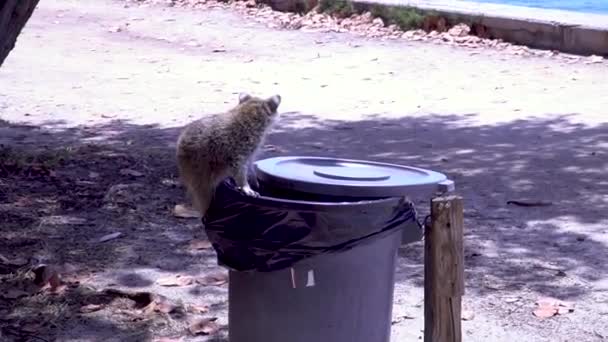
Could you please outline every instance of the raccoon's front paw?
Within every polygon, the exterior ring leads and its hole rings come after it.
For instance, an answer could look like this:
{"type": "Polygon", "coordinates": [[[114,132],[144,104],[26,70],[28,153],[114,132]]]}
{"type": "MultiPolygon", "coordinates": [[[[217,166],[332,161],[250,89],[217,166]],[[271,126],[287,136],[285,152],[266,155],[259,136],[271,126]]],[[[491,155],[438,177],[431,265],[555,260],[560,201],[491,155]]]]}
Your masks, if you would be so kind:
{"type": "Polygon", "coordinates": [[[240,189],[245,195],[253,197],[258,197],[260,196],[259,193],[258,193],[249,186],[243,186],[245,187],[241,187],[240,189]]]}

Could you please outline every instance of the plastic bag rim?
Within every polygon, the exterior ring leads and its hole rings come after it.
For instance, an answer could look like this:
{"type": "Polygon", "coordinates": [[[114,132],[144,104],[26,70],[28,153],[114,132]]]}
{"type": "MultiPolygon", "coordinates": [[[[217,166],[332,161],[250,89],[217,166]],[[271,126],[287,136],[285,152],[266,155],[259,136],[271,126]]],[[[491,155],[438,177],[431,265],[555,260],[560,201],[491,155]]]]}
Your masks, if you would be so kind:
{"type": "Polygon", "coordinates": [[[318,211],[322,211],[326,212],[333,211],[350,211],[354,209],[363,209],[367,208],[371,209],[389,207],[394,206],[405,200],[406,196],[398,197],[393,196],[374,199],[368,199],[357,201],[326,202],[316,201],[295,200],[261,195],[257,197],[249,196],[242,193],[230,180],[224,183],[227,190],[234,193],[238,193],[239,200],[253,205],[272,209],[285,207],[291,210],[318,211]]]}

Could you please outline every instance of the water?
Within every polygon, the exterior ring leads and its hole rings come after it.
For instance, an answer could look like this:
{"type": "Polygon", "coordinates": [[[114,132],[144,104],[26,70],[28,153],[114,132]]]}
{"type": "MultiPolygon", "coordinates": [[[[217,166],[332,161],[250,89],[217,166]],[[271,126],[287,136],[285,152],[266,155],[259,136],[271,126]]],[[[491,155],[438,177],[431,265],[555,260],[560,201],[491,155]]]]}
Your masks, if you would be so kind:
{"type": "Polygon", "coordinates": [[[604,14],[608,14],[608,0],[474,0],[480,2],[501,4],[550,9],[556,9],[580,12],[604,14]]]}

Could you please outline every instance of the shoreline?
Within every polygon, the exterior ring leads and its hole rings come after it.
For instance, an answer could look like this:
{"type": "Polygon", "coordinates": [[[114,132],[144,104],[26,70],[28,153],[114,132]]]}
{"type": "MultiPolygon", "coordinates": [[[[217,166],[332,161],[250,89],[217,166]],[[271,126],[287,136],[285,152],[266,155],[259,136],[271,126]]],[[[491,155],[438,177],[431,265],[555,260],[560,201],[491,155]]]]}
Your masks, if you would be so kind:
{"type": "Polygon", "coordinates": [[[443,0],[354,0],[353,3],[359,6],[408,7],[417,9],[428,14],[434,14],[444,17],[451,26],[462,22],[469,25],[482,25],[489,37],[544,50],[554,50],[581,55],[593,55],[608,56],[608,15],[591,14],[560,10],[546,9],[455,0],[451,1],[443,0]]]}

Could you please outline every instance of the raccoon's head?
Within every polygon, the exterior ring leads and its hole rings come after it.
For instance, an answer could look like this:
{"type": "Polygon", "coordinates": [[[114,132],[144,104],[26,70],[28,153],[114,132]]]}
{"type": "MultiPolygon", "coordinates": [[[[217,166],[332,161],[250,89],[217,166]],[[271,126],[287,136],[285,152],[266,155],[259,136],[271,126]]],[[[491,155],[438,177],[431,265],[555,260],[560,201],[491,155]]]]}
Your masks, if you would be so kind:
{"type": "Polygon", "coordinates": [[[269,116],[276,116],[278,107],[281,101],[281,96],[277,94],[266,99],[254,97],[247,93],[241,93],[239,96],[239,106],[245,107],[248,109],[264,112],[269,116]]]}

